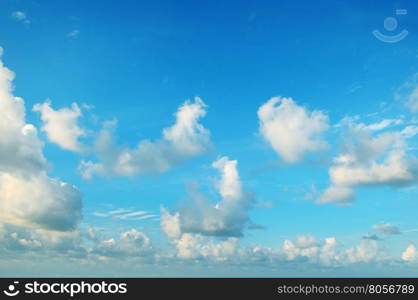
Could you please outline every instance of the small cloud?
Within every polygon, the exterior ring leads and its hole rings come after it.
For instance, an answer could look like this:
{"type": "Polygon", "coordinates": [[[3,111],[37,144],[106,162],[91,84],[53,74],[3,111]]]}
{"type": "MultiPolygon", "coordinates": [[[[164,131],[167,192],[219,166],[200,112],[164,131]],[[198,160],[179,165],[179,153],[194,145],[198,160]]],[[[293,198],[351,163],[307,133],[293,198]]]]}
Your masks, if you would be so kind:
{"type": "Polygon", "coordinates": [[[115,216],[116,219],[129,219],[133,217],[141,216],[147,213],[146,211],[134,211],[136,212],[132,212],[125,214],[115,216]]]}
{"type": "Polygon", "coordinates": [[[21,11],[16,11],[11,14],[12,18],[16,20],[25,24],[30,24],[30,20],[27,17],[26,13],[21,11]]]}
{"type": "Polygon", "coordinates": [[[67,34],[68,39],[69,38],[70,38],[74,39],[77,38],[80,32],[80,31],[76,29],[71,31],[67,34]]]}
{"type": "Polygon", "coordinates": [[[110,217],[114,220],[142,220],[150,218],[158,217],[158,215],[152,214],[148,214],[148,212],[146,211],[134,211],[130,209],[119,208],[119,209],[112,210],[107,212],[94,212],[93,215],[97,217],[110,217]]]}
{"type": "Polygon", "coordinates": [[[249,224],[248,227],[249,230],[265,230],[266,228],[266,226],[260,224],[256,224],[252,223],[253,224],[249,224]]]}
{"type": "Polygon", "coordinates": [[[373,229],[379,232],[383,233],[387,235],[394,235],[399,234],[401,233],[398,227],[394,226],[390,224],[387,223],[385,224],[374,225],[373,228],[373,229]]]}
{"type": "Polygon", "coordinates": [[[362,239],[370,240],[374,240],[376,241],[381,239],[375,234],[368,233],[364,235],[363,234],[362,239]]]}

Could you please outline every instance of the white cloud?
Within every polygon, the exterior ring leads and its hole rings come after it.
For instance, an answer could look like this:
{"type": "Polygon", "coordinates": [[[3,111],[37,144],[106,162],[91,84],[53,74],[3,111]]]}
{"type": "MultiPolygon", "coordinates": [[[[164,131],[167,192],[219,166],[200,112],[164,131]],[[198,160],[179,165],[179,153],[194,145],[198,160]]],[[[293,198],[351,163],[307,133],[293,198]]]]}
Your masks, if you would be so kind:
{"type": "Polygon", "coordinates": [[[106,122],[97,139],[96,144],[96,152],[101,162],[97,163],[89,161],[81,161],[80,170],[84,178],[89,179],[95,174],[107,176],[131,176],[149,174],[162,173],[175,166],[194,157],[207,151],[211,146],[209,139],[209,131],[202,126],[199,121],[206,113],[206,106],[200,98],[196,97],[194,102],[186,101],[178,110],[176,114],[176,121],[174,125],[163,130],[163,138],[154,142],[143,140],[139,142],[136,148],[132,149],[115,146],[113,140],[113,133],[116,123],[115,121],[106,122]]]}
{"type": "Polygon", "coordinates": [[[395,226],[387,223],[385,224],[378,224],[373,226],[373,229],[377,231],[388,235],[392,235],[399,234],[401,233],[398,227],[395,226]]]}
{"type": "Polygon", "coordinates": [[[43,143],[38,139],[36,127],[25,122],[25,109],[23,99],[12,96],[12,81],[15,75],[0,62],[0,189],[0,222],[65,231],[74,229],[81,217],[81,196],[77,189],[73,186],[47,176],[48,163],[42,153],[43,143]]]}
{"type": "Polygon", "coordinates": [[[178,211],[170,215],[168,211],[162,208],[162,215],[161,219],[163,231],[173,237],[179,235],[178,226],[178,221],[180,224],[181,232],[200,233],[204,235],[221,236],[242,236],[242,231],[249,220],[248,211],[252,206],[253,200],[252,194],[248,193],[244,193],[237,169],[237,161],[228,159],[228,157],[222,157],[213,163],[212,166],[220,171],[221,177],[216,186],[222,199],[216,204],[208,200],[193,187],[190,191],[190,198],[191,202],[179,208],[178,211]],[[173,226],[174,230],[168,227],[173,226]]]}
{"type": "Polygon", "coordinates": [[[224,261],[230,259],[235,256],[239,256],[240,249],[238,245],[238,238],[231,237],[220,241],[216,241],[212,238],[203,236],[199,234],[184,233],[180,238],[174,241],[174,245],[177,251],[176,256],[183,259],[207,259],[215,261],[224,261]]]}
{"type": "Polygon", "coordinates": [[[333,237],[326,238],[324,241],[319,241],[316,237],[309,235],[298,236],[297,241],[285,240],[281,249],[279,249],[278,254],[283,254],[286,260],[290,260],[292,261],[301,259],[305,259],[312,263],[319,263],[327,266],[340,265],[343,263],[340,253],[337,248],[338,248],[339,244],[335,238],[333,237]]]}
{"type": "Polygon", "coordinates": [[[30,20],[27,17],[26,13],[22,11],[14,11],[16,12],[12,12],[11,16],[16,20],[21,22],[25,24],[30,24],[30,20]]]}
{"type": "Polygon", "coordinates": [[[416,245],[410,244],[405,250],[402,254],[401,259],[407,262],[417,262],[418,260],[418,252],[415,246],[416,245]]]}
{"type": "Polygon", "coordinates": [[[24,225],[31,227],[39,227],[60,230],[73,230],[81,219],[81,195],[77,189],[73,186],[55,179],[48,178],[43,172],[35,176],[22,177],[7,173],[0,173],[0,220],[11,224],[24,225]]]}
{"type": "Polygon", "coordinates": [[[153,250],[151,244],[150,240],[148,236],[142,232],[140,232],[135,229],[131,229],[131,230],[121,233],[118,239],[111,238],[107,240],[103,240],[98,243],[94,251],[102,255],[108,257],[116,257],[147,256],[151,255],[153,250]]]}
{"type": "Polygon", "coordinates": [[[350,202],[355,199],[355,195],[352,189],[347,187],[341,186],[329,186],[323,193],[318,200],[317,203],[330,203],[334,202],[339,203],[346,203],[350,202]]]}
{"type": "Polygon", "coordinates": [[[180,217],[179,213],[177,212],[173,214],[170,214],[162,205],[161,207],[161,218],[160,223],[162,231],[171,239],[175,239],[179,238],[181,234],[180,217]]]}
{"type": "Polygon", "coordinates": [[[416,183],[418,178],[418,158],[408,154],[408,145],[407,140],[416,134],[416,130],[414,126],[408,126],[401,130],[375,134],[366,127],[355,124],[352,120],[345,125],[348,125],[348,131],[343,137],[342,152],[334,159],[329,171],[331,186],[322,194],[317,203],[348,202],[355,198],[353,188],[359,186],[373,186],[382,185],[395,187],[411,185],[416,183]]]}
{"type": "MultiPolygon", "coordinates": [[[[367,263],[389,259],[388,255],[384,251],[379,245],[377,241],[365,239],[361,240],[359,244],[347,249],[339,249],[340,245],[334,237],[330,237],[321,242],[313,237],[309,237],[310,243],[301,244],[296,241],[285,240],[283,246],[278,253],[283,253],[287,260],[307,259],[310,263],[319,263],[328,266],[344,266],[359,263],[367,263]]],[[[305,236],[301,236],[298,240],[308,238],[305,236]]]]}
{"type": "Polygon", "coordinates": [[[390,127],[398,125],[403,124],[403,120],[401,119],[383,119],[382,121],[366,125],[362,123],[358,124],[358,128],[368,130],[375,131],[379,131],[387,128],[390,127]]]}
{"type": "Polygon", "coordinates": [[[78,124],[78,118],[82,116],[82,113],[79,107],[76,103],[72,103],[71,108],[62,108],[58,110],[54,110],[51,106],[50,100],[43,103],[34,105],[33,111],[41,113],[41,118],[43,122],[42,131],[46,132],[49,141],[58,145],[62,148],[68,150],[79,152],[83,151],[83,146],[79,143],[79,138],[86,135],[86,133],[78,124]]]}
{"type": "Polygon", "coordinates": [[[153,214],[149,214],[149,212],[145,211],[134,211],[131,209],[127,209],[122,208],[113,210],[104,213],[100,212],[94,212],[93,215],[97,217],[110,217],[115,220],[141,220],[158,217],[158,215],[153,214]]]}
{"type": "Polygon", "coordinates": [[[3,233],[0,237],[0,251],[6,251],[2,253],[3,257],[7,253],[18,251],[20,256],[23,254],[22,251],[29,252],[36,252],[41,255],[49,256],[51,251],[55,251],[55,255],[59,253],[72,257],[77,256],[85,256],[86,250],[81,245],[81,236],[80,232],[76,230],[67,232],[43,229],[36,229],[0,223],[0,229],[3,233]]]}
{"type": "Polygon", "coordinates": [[[299,105],[290,98],[273,97],[258,109],[259,129],[261,135],[286,162],[293,163],[300,161],[306,152],[311,152],[326,149],[327,143],[321,138],[321,134],[329,128],[328,117],[324,112],[316,110],[310,111],[304,107],[299,105]]]}
{"type": "Polygon", "coordinates": [[[345,251],[345,257],[346,263],[352,264],[355,263],[368,263],[374,261],[382,260],[386,258],[386,254],[381,250],[377,241],[368,239],[362,239],[360,244],[345,251]]]}

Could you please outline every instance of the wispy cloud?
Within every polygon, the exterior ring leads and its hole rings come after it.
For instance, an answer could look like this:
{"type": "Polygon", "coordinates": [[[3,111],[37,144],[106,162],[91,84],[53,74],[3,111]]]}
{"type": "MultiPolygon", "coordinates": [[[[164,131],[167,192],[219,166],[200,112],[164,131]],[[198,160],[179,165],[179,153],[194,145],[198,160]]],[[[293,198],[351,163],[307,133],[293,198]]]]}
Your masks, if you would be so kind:
{"type": "Polygon", "coordinates": [[[115,218],[120,219],[128,219],[134,217],[140,216],[145,214],[148,212],[144,211],[134,211],[136,212],[131,212],[126,214],[115,216],[115,218]]]}
{"type": "Polygon", "coordinates": [[[25,12],[21,11],[13,11],[11,15],[13,19],[14,19],[25,24],[30,24],[30,21],[27,16],[25,12]]]}
{"type": "Polygon", "coordinates": [[[71,31],[67,34],[68,39],[69,38],[74,39],[78,37],[80,33],[80,31],[76,29],[75,29],[71,31]]]}
{"type": "Polygon", "coordinates": [[[93,215],[97,217],[110,217],[115,220],[142,220],[159,216],[154,214],[149,214],[149,212],[145,211],[133,211],[132,209],[128,209],[120,208],[121,209],[117,209],[106,212],[94,212],[93,215]]]}

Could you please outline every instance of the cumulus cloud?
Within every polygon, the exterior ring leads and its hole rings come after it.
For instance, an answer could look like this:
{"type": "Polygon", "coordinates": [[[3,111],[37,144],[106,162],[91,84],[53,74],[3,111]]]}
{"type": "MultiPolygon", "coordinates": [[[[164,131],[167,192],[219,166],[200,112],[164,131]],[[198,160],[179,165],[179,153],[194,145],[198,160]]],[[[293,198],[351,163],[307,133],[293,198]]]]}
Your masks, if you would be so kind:
{"type": "Polygon", "coordinates": [[[305,153],[321,150],[327,147],[327,143],[321,138],[321,134],[329,128],[328,117],[324,112],[316,110],[310,111],[306,108],[297,104],[293,99],[289,98],[274,97],[260,107],[258,111],[259,125],[259,131],[262,136],[283,159],[285,161],[291,163],[299,162],[303,157],[305,153]]]}
{"type": "Polygon", "coordinates": [[[73,186],[55,179],[49,178],[42,172],[35,176],[30,176],[26,178],[7,173],[0,173],[0,220],[4,222],[32,227],[39,227],[60,230],[73,230],[81,219],[81,193],[73,186]]]}
{"type": "Polygon", "coordinates": [[[173,239],[179,238],[181,234],[180,218],[180,214],[177,212],[173,214],[170,214],[162,205],[161,207],[161,216],[160,223],[162,231],[170,238],[173,239]]]}
{"type": "Polygon", "coordinates": [[[170,237],[174,237],[178,236],[180,232],[197,233],[213,236],[232,236],[236,237],[242,235],[242,231],[249,220],[248,211],[252,206],[253,201],[253,197],[251,193],[245,193],[242,187],[242,183],[239,177],[236,160],[229,160],[228,157],[222,157],[216,161],[211,165],[221,173],[221,179],[217,182],[216,187],[222,199],[215,204],[207,199],[194,187],[191,188],[189,197],[190,202],[186,205],[181,206],[176,213],[170,214],[164,207],[161,211],[161,222],[163,231],[170,237]]]}
{"type": "Polygon", "coordinates": [[[359,125],[351,120],[345,125],[348,125],[348,130],[343,135],[342,151],[338,156],[333,159],[333,163],[329,169],[329,174],[331,182],[331,186],[320,196],[318,203],[329,203],[334,202],[339,203],[352,201],[355,197],[353,189],[358,186],[376,186],[380,185],[396,187],[411,185],[416,183],[418,178],[418,159],[414,156],[408,153],[408,139],[416,135],[417,131],[415,126],[409,126],[397,131],[391,131],[379,132],[366,126],[359,125]]]}
{"type": "Polygon", "coordinates": [[[51,252],[59,253],[63,255],[67,255],[71,257],[86,255],[86,251],[82,246],[82,241],[80,232],[77,230],[67,232],[44,229],[35,229],[4,223],[0,223],[0,250],[2,256],[11,254],[17,251],[20,255],[24,252],[38,253],[40,255],[47,255],[51,252]]]}
{"type": "Polygon", "coordinates": [[[216,241],[212,238],[198,234],[185,233],[178,239],[174,241],[174,245],[177,251],[176,256],[183,259],[208,259],[216,261],[224,261],[230,258],[235,255],[237,255],[240,250],[238,246],[238,238],[230,237],[224,240],[216,241]]]}
{"type": "Polygon", "coordinates": [[[25,109],[23,99],[16,97],[12,94],[12,81],[15,75],[0,62],[0,189],[0,222],[62,231],[73,230],[81,218],[81,196],[76,187],[47,176],[48,164],[43,154],[43,143],[39,140],[36,129],[33,125],[25,123],[25,109]]]}
{"type": "Polygon", "coordinates": [[[147,256],[151,255],[153,250],[151,244],[149,237],[144,233],[136,230],[136,229],[132,229],[121,233],[118,239],[113,238],[99,241],[95,248],[94,252],[103,256],[108,257],[122,257],[143,256],[147,256]]]}
{"type": "Polygon", "coordinates": [[[387,255],[383,251],[376,240],[366,239],[362,239],[359,245],[353,247],[345,251],[345,257],[346,263],[352,264],[357,263],[368,263],[372,261],[377,261],[386,259],[387,255]]]}
{"type": "Polygon", "coordinates": [[[155,142],[147,140],[143,140],[138,143],[137,147],[133,149],[116,146],[113,141],[113,132],[117,123],[113,121],[105,123],[103,128],[99,134],[96,143],[95,150],[100,162],[84,161],[80,164],[80,170],[84,178],[89,179],[95,174],[106,176],[131,176],[147,174],[155,174],[162,173],[175,166],[183,162],[207,151],[211,146],[209,139],[209,131],[200,124],[199,120],[206,115],[206,105],[200,98],[196,97],[194,102],[187,101],[180,106],[176,114],[176,121],[174,125],[163,130],[163,137],[155,142]]]}
{"type": "Polygon", "coordinates": [[[79,152],[83,151],[83,146],[79,143],[79,138],[86,135],[86,133],[78,124],[78,118],[82,116],[81,110],[76,103],[72,103],[71,108],[63,108],[56,110],[52,109],[50,100],[43,103],[34,105],[33,111],[40,113],[43,124],[41,130],[45,132],[49,141],[56,144],[62,148],[67,150],[79,152]]]}
{"type": "Polygon", "coordinates": [[[418,261],[418,252],[415,246],[416,245],[410,244],[401,255],[402,260],[403,260],[410,263],[418,261]]]}
{"type": "Polygon", "coordinates": [[[376,262],[389,259],[389,257],[378,243],[377,241],[369,239],[362,239],[359,244],[344,250],[334,237],[330,237],[320,241],[313,237],[302,236],[296,241],[285,240],[283,246],[279,252],[284,254],[287,260],[296,260],[305,259],[312,263],[319,263],[328,266],[344,266],[352,264],[376,262]],[[300,239],[310,241],[307,243],[300,243],[300,239]]]}

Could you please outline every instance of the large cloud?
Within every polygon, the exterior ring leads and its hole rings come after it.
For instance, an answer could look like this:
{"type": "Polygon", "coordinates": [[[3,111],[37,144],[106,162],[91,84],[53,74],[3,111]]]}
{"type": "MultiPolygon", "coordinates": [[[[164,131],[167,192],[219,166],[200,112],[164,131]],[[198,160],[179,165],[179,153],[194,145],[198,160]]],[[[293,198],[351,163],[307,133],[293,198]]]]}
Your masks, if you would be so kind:
{"type": "Polygon", "coordinates": [[[106,122],[97,139],[95,149],[100,162],[96,163],[89,161],[82,161],[80,169],[84,178],[89,179],[95,174],[107,176],[131,176],[145,174],[162,173],[174,166],[200,154],[208,150],[211,146],[209,139],[209,131],[202,126],[199,121],[206,113],[206,106],[200,98],[196,97],[194,102],[186,101],[178,110],[176,114],[176,121],[174,125],[163,130],[163,137],[155,142],[147,140],[143,140],[139,142],[136,148],[132,149],[118,146],[113,143],[113,132],[117,122],[106,122]]]}
{"type": "Polygon", "coordinates": [[[318,201],[319,203],[342,202],[349,202],[355,198],[353,188],[359,186],[387,186],[398,187],[411,185],[416,183],[418,178],[418,159],[408,153],[408,139],[418,134],[416,126],[408,126],[401,130],[393,131],[379,132],[371,126],[365,126],[353,123],[351,120],[348,124],[348,130],[343,136],[342,152],[334,159],[329,171],[331,185],[322,195],[318,201]]]}
{"type": "Polygon", "coordinates": [[[47,176],[48,163],[42,153],[43,143],[38,139],[36,127],[25,122],[25,109],[23,99],[12,96],[12,81],[15,75],[0,62],[0,221],[24,226],[46,228],[56,230],[73,230],[81,218],[81,196],[77,189],[73,186],[47,176]]]}
{"type": "Polygon", "coordinates": [[[50,100],[41,104],[37,104],[33,107],[33,111],[41,113],[41,118],[43,122],[42,131],[46,132],[49,141],[58,145],[62,148],[68,150],[80,152],[83,148],[78,139],[86,134],[84,130],[78,125],[78,119],[82,114],[80,109],[76,103],[72,104],[71,108],[63,108],[55,111],[51,106],[50,100]]]}
{"type": "Polygon", "coordinates": [[[228,159],[228,157],[222,157],[213,163],[213,167],[219,170],[221,177],[217,184],[218,191],[221,196],[221,200],[216,204],[206,198],[193,187],[190,192],[190,203],[179,208],[177,212],[170,214],[166,209],[162,208],[161,223],[163,231],[170,237],[178,237],[182,232],[195,233],[212,236],[236,237],[242,235],[242,231],[249,220],[248,211],[252,207],[253,197],[251,193],[244,193],[237,169],[237,161],[228,159]]]}
{"type": "Polygon", "coordinates": [[[259,129],[260,133],[264,138],[283,159],[284,161],[292,163],[300,161],[305,153],[324,149],[328,144],[321,139],[321,133],[328,129],[328,117],[324,112],[316,110],[310,111],[304,107],[299,105],[293,100],[289,98],[274,97],[260,107],[258,111],[259,125],[259,129]]]}

